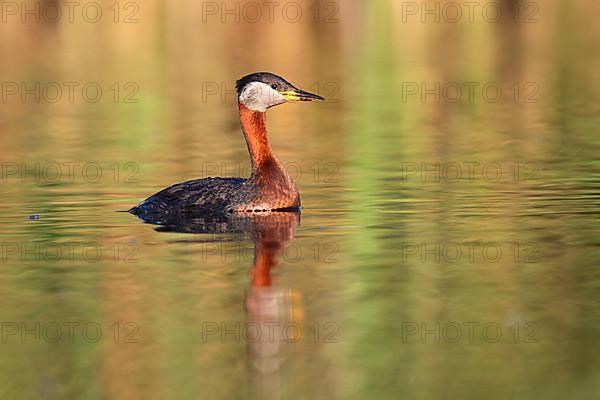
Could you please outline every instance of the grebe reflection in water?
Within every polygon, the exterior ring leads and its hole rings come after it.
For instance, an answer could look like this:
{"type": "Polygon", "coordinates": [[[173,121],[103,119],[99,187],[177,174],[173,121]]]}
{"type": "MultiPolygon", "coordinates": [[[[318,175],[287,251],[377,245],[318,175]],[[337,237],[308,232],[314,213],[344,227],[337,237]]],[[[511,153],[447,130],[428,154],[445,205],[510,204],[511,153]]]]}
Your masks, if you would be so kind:
{"type": "Polygon", "coordinates": [[[285,348],[287,344],[283,329],[291,324],[302,324],[300,298],[299,293],[289,288],[272,286],[272,271],[277,265],[287,243],[294,239],[301,215],[297,212],[272,212],[267,213],[236,214],[173,219],[156,228],[157,231],[166,232],[217,234],[249,234],[254,244],[254,258],[249,287],[246,293],[244,305],[247,320],[246,327],[252,327],[247,330],[248,337],[260,331],[260,338],[249,337],[247,341],[248,361],[260,385],[256,389],[273,396],[272,389],[265,389],[272,386],[273,379],[278,379],[274,373],[278,371],[286,358],[285,348]]]}

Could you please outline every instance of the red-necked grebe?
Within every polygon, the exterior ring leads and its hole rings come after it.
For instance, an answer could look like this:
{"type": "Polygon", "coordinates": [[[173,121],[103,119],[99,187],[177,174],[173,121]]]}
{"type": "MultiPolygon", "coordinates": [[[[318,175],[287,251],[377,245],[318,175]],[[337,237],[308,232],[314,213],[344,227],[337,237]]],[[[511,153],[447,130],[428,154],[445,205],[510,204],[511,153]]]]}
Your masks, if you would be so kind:
{"type": "Polygon", "coordinates": [[[168,215],[186,213],[213,214],[227,212],[259,212],[297,210],[300,206],[300,196],[297,188],[293,181],[273,152],[268,139],[266,125],[266,111],[271,107],[288,102],[324,100],[322,97],[299,89],[281,77],[267,72],[261,72],[248,75],[238,80],[236,86],[238,97],[239,116],[251,160],[252,171],[249,179],[237,178],[207,178],[188,181],[176,184],[160,191],[128,211],[144,219],[161,219],[168,215]]]}

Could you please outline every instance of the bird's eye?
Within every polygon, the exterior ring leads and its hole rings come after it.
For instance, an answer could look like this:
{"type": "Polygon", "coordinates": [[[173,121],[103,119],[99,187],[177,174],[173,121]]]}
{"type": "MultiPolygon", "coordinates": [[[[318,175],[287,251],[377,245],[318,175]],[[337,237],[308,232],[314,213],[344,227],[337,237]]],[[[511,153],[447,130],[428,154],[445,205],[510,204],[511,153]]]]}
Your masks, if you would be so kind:
{"type": "Polygon", "coordinates": [[[277,84],[272,84],[271,87],[276,90],[278,86],[277,84]]]}

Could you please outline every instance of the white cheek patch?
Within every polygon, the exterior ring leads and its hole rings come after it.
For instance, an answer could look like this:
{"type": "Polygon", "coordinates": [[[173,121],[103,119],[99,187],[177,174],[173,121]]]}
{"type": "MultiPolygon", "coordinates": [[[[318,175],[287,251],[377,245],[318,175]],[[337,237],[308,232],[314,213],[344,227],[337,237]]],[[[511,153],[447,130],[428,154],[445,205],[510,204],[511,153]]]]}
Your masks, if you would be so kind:
{"type": "Polygon", "coordinates": [[[278,92],[265,83],[259,82],[252,82],[246,86],[240,96],[240,102],[252,110],[256,111],[265,112],[268,108],[285,102],[285,98],[278,92]]]}

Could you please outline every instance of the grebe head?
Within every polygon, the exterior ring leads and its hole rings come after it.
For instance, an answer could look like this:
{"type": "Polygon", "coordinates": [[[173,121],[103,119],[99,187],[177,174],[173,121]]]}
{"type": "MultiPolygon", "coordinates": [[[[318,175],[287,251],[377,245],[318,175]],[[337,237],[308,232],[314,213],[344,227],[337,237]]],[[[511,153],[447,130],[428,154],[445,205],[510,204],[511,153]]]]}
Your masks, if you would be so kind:
{"type": "Polygon", "coordinates": [[[283,78],[274,74],[266,72],[260,72],[248,75],[238,80],[236,85],[239,102],[243,104],[247,107],[255,111],[265,112],[269,108],[286,102],[307,101],[324,100],[324,98],[315,94],[310,93],[297,88],[283,78]]]}

